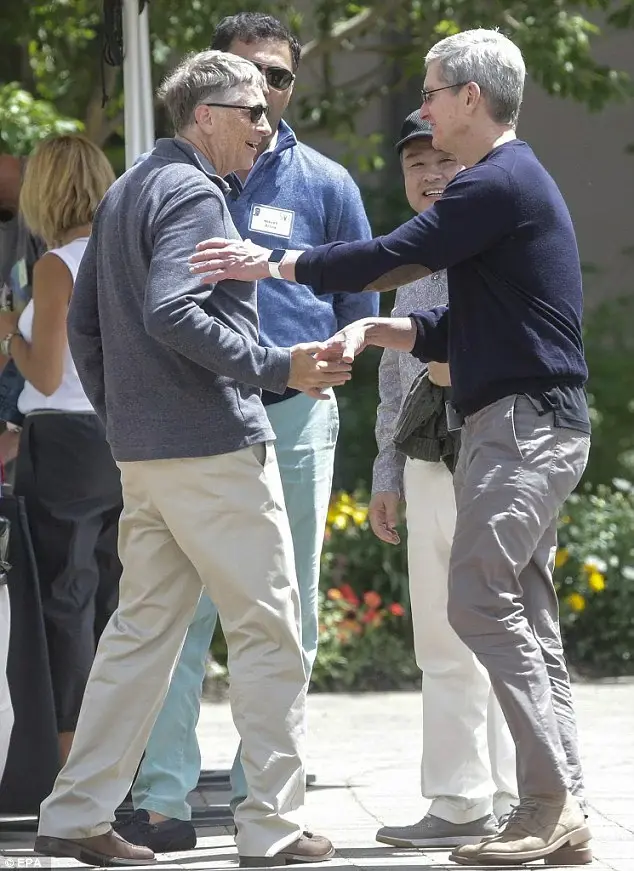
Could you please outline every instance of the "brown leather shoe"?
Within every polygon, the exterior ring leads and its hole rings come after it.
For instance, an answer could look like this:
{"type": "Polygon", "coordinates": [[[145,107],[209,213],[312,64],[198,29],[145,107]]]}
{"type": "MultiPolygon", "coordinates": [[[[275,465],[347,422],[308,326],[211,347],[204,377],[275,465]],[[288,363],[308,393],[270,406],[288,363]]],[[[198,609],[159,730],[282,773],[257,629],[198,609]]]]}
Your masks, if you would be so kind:
{"type": "Polygon", "coordinates": [[[590,842],[591,835],[585,819],[585,814],[578,801],[569,793],[553,795],[524,796],[510,814],[505,825],[496,836],[483,840],[480,844],[458,847],[449,855],[451,861],[466,865],[518,865],[543,859],[549,864],[587,864],[593,860],[590,842]]]}
{"type": "Polygon", "coordinates": [[[80,839],[66,839],[42,835],[36,838],[34,848],[35,852],[48,856],[56,857],[73,858],[82,863],[104,867],[113,866],[133,866],[155,863],[155,857],[153,851],[148,848],[131,844],[111,829],[106,834],[80,839]]]}
{"type": "Polygon", "coordinates": [[[333,857],[335,852],[333,845],[327,838],[305,831],[297,840],[274,856],[268,857],[260,857],[240,856],[240,867],[271,867],[295,864],[323,862],[333,857]]]}

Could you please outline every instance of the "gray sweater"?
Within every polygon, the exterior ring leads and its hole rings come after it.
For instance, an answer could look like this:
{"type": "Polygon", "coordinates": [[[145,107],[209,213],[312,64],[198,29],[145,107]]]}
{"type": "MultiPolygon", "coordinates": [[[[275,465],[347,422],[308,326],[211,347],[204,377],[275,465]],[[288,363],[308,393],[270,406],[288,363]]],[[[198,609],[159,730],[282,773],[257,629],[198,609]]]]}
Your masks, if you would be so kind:
{"type": "MultiPolygon", "coordinates": [[[[396,449],[393,441],[395,426],[405,400],[416,376],[424,370],[425,366],[411,354],[386,349],[382,355],[379,371],[379,388],[380,402],[378,407],[375,434],[379,453],[374,462],[372,492],[394,492],[403,493],[403,471],[407,455],[396,449]]],[[[396,293],[394,308],[390,314],[394,317],[406,317],[414,311],[447,304],[448,296],[446,271],[442,271],[399,288],[396,293]]]]}
{"type": "Polygon", "coordinates": [[[235,451],[250,444],[275,438],[260,400],[260,387],[280,394],[286,389],[290,368],[289,350],[259,347],[255,282],[222,281],[214,286],[203,285],[188,270],[188,258],[198,242],[211,237],[239,238],[224,201],[228,187],[198,150],[178,139],[161,139],[150,156],[126,172],[108,191],[95,216],[92,233],[77,278],[68,316],[69,343],[85,393],[106,427],[107,437],[116,461],[133,461],[207,456],[235,451]]]}

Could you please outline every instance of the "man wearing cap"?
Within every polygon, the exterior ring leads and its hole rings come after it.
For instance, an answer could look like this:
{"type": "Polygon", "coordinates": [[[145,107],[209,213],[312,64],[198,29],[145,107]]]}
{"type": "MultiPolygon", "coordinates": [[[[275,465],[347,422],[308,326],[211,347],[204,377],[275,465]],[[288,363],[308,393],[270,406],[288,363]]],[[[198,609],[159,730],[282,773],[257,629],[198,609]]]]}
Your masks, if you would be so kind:
{"type": "MultiPolygon", "coordinates": [[[[372,495],[369,512],[372,529],[380,540],[398,545],[397,523],[400,500],[406,499],[409,581],[416,659],[423,673],[423,752],[421,768],[421,793],[431,804],[423,819],[412,825],[382,827],[377,834],[377,841],[399,847],[452,847],[477,841],[496,832],[496,819],[508,813],[518,800],[515,772],[515,748],[485,670],[448,623],[447,608],[449,557],[456,515],[452,475],[445,462],[414,458],[395,447],[394,436],[402,416],[403,404],[415,380],[427,367],[410,354],[388,349],[383,354],[379,370],[380,403],[377,411],[376,436],[379,451],[374,464],[372,495]]],[[[451,153],[433,148],[431,124],[420,117],[419,109],[405,118],[396,148],[400,157],[408,203],[417,214],[426,211],[442,194],[445,187],[462,168],[451,153]]],[[[444,270],[398,288],[392,317],[406,317],[413,311],[447,304],[447,276],[444,270]]],[[[446,363],[431,363],[428,369],[429,380],[441,386],[449,385],[449,369],[446,363]]]]}

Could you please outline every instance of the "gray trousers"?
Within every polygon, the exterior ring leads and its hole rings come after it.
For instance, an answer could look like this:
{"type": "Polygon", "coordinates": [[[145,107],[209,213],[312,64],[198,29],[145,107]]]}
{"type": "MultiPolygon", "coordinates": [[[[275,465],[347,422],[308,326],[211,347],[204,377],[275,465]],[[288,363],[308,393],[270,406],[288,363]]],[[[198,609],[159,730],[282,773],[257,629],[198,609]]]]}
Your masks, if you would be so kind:
{"type": "Polygon", "coordinates": [[[557,598],[552,581],[556,544],[557,516],[562,505],[578,483],[586,466],[590,437],[578,431],[554,426],[553,413],[540,414],[526,396],[508,396],[468,417],[463,425],[460,457],[454,476],[457,512],[456,528],[450,561],[448,615],[452,627],[487,670],[517,748],[517,775],[519,796],[557,794],[569,789],[583,802],[583,780],[569,678],[562,647],[557,598]]]}

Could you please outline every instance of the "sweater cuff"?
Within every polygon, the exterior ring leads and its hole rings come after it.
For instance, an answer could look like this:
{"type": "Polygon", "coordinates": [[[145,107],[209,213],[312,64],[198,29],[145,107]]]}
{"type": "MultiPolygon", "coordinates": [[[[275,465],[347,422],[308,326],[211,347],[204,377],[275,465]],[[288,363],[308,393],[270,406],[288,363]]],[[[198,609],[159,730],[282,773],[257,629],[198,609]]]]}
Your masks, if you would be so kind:
{"type": "Polygon", "coordinates": [[[312,250],[307,250],[300,255],[295,264],[295,282],[304,285],[310,286],[315,294],[319,296],[321,283],[321,270],[318,263],[316,269],[312,264],[312,250]]]}
{"type": "Polygon", "coordinates": [[[263,349],[265,353],[259,380],[261,388],[280,395],[285,393],[290,375],[291,361],[291,354],[290,349],[286,348],[269,347],[263,349]]]}

